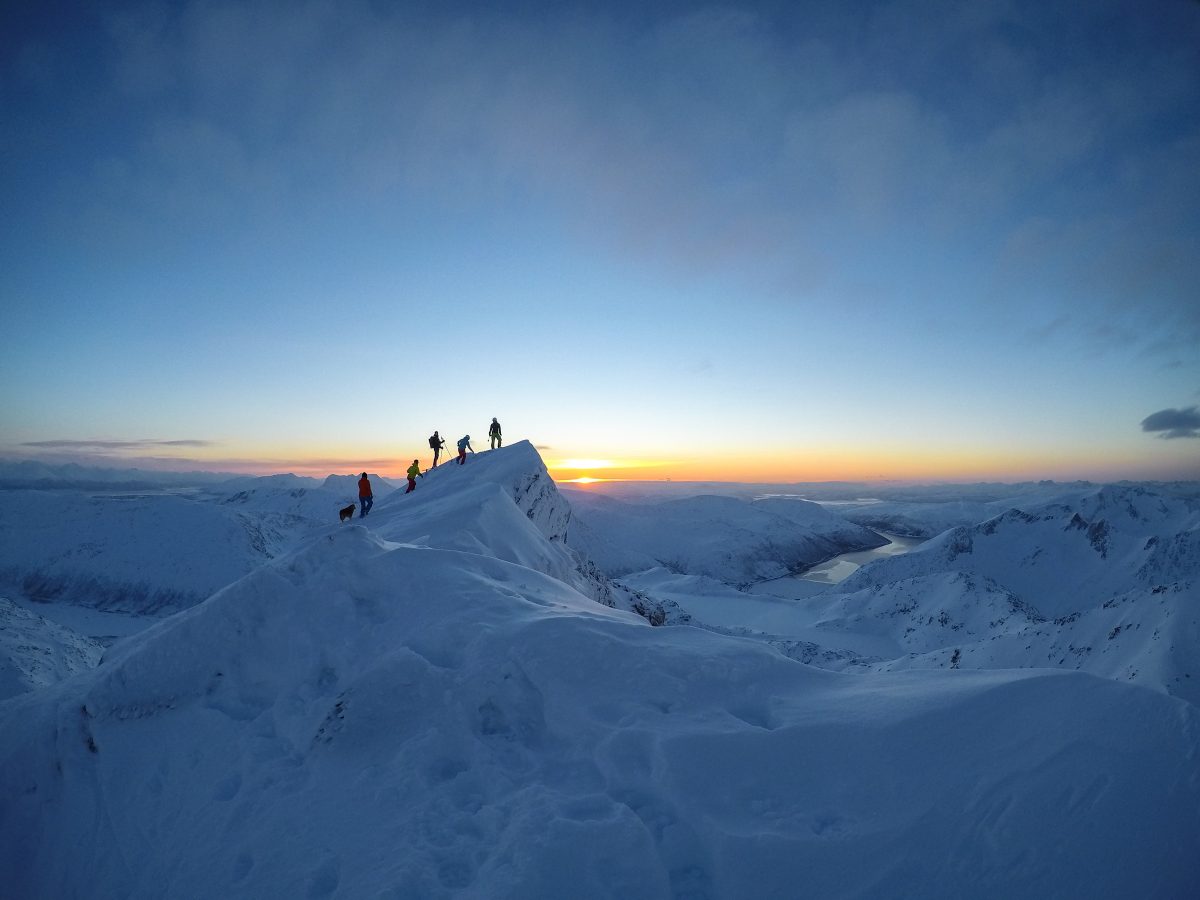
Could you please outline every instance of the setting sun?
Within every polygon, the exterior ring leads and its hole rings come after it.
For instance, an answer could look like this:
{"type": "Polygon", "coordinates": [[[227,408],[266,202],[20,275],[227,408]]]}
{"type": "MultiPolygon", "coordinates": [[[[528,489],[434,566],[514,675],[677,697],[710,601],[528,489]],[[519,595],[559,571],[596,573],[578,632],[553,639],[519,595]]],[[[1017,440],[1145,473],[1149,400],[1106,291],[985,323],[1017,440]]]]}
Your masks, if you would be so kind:
{"type": "Polygon", "coordinates": [[[546,460],[546,465],[555,481],[575,483],[589,483],[600,481],[638,479],[648,477],[641,470],[659,469],[676,464],[669,460],[656,461],[640,459],[566,458],[557,460],[546,460]],[[593,470],[601,470],[609,477],[597,478],[590,475],[593,470]]]}

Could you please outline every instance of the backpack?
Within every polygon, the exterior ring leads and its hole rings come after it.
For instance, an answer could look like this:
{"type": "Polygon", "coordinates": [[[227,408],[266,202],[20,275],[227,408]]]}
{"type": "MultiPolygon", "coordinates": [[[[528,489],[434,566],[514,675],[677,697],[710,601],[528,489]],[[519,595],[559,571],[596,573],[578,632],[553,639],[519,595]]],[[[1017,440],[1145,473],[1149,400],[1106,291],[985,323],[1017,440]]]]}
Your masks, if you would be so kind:
{"type": "Polygon", "coordinates": [[[439,442],[436,436],[430,436],[429,440],[429,444],[430,448],[435,449],[439,448],[439,442]]]}

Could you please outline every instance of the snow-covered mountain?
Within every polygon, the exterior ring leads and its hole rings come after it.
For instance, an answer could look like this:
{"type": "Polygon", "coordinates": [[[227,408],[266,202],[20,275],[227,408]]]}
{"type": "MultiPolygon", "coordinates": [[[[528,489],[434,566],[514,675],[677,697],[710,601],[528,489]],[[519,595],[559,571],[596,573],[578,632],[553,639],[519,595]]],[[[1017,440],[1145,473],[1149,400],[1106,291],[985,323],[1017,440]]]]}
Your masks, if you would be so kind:
{"type": "Polygon", "coordinates": [[[887,543],[886,539],[827,510],[817,504],[795,499],[766,499],[750,502],[730,497],[707,495],[682,499],[625,501],[579,489],[567,492],[576,515],[567,541],[613,577],[657,567],[679,573],[708,576],[736,585],[746,585],[800,571],[843,552],[872,548],[887,543]]]}
{"type": "Polygon", "coordinates": [[[761,642],[696,628],[651,628],[643,618],[596,602],[563,539],[575,525],[531,447],[519,444],[430,472],[414,494],[391,493],[365,521],[330,525],[199,604],[113,646],[97,669],[0,703],[0,877],[11,898],[92,896],[653,898],[668,897],[1187,897],[1200,876],[1200,792],[1195,755],[1200,709],[1175,697],[1083,673],[1025,670],[838,673],[800,664],[761,642]]]}
{"type": "Polygon", "coordinates": [[[839,514],[850,520],[868,527],[890,533],[918,537],[933,537],[951,528],[975,525],[1011,509],[1043,504],[1061,498],[1075,497],[1097,487],[1088,483],[1064,484],[1052,482],[1039,482],[1010,485],[916,486],[878,491],[880,497],[856,501],[841,501],[835,506],[839,514]]]}
{"type": "Polygon", "coordinates": [[[839,632],[887,632],[900,652],[890,667],[943,665],[987,667],[1033,665],[1069,667],[1150,685],[1200,703],[1200,499],[1164,495],[1143,487],[1109,486],[1088,491],[1073,499],[1008,512],[975,526],[952,529],[911,553],[882,560],[860,569],[839,586],[838,595],[826,595],[814,603],[823,610],[822,627],[839,632]]]}
{"type": "Polygon", "coordinates": [[[236,476],[225,473],[201,472],[173,472],[132,468],[120,468],[85,466],[73,463],[54,464],[30,460],[19,461],[0,459],[0,489],[55,489],[100,490],[106,489],[139,490],[209,486],[236,476]]]}
{"type": "MultiPolygon", "coordinates": [[[[294,546],[296,541],[338,520],[338,509],[357,502],[357,477],[331,476],[326,482],[289,476],[239,479],[232,486],[227,482],[185,492],[157,489],[135,491],[7,490],[0,497],[0,587],[40,602],[66,603],[143,615],[162,615],[186,608],[294,546]]],[[[377,498],[394,488],[382,479],[375,480],[377,498]]]]}
{"type": "MultiPolygon", "coordinates": [[[[96,669],[56,672],[0,703],[0,878],[5,898],[98,896],[651,898],[670,897],[1184,897],[1200,882],[1200,786],[1196,765],[1200,706],[1133,680],[1040,668],[1010,640],[1011,655],[912,665],[949,651],[938,639],[1045,614],[995,576],[1028,559],[1020,590],[1067,583],[1042,557],[1057,553],[1094,590],[1110,575],[1119,593],[1179,584],[1169,601],[1194,610],[1192,502],[1110,492],[991,521],[932,543],[887,576],[881,562],[863,568],[851,590],[800,603],[744,593],[717,579],[658,570],[629,580],[663,593],[660,605],[612,583],[568,545],[579,522],[531,446],[523,442],[427,473],[413,493],[391,492],[365,520],[323,521],[208,599],[112,645],[96,669]],[[671,599],[710,596],[707,628],[649,627],[679,619],[671,599]],[[900,584],[929,609],[885,608],[900,584]]],[[[289,515],[285,488],[256,490],[238,503],[181,501],[238,517],[289,515]]],[[[36,635],[54,628],[12,610],[36,635]]]]}
{"type": "Polygon", "coordinates": [[[266,476],[250,475],[238,475],[223,480],[212,488],[217,492],[231,494],[239,491],[292,490],[309,490],[321,487],[323,483],[321,479],[308,476],[300,476],[293,473],[280,473],[266,476]]]}
{"type": "MultiPolygon", "coordinates": [[[[1077,496],[1099,486],[1086,482],[1065,483],[1042,481],[1011,484],[1003,483],[954,484],[862,483],[837,482],[783,484],[655,482],[615,482],[590,485],[586,492],[632,503],[660,502],[706,495],[730,497],[747,501],[758,499],[803,500],[818,503],[845,519],[877,531],[926,539],[953,527],[976,524],[1010,509],[1048,502],[1057,498],[1077,496]]],[[[1187,495],[1195,489],[1186,483],[1158,483],[1154,490],[1169,495],[1187,495]]]]}
{"type": "Polygon", "coordinates": [[[69,491],[5,491],[0,504],[0,578],[19,593],[35,600],[72,603],[103,609],[158,615],[188,607],[270,559],[288,540],[259,515],[241,516],[236,508],[169,493],[131,494],[92,494],[69,491]]]}
{"type": "MultiPolygon", "coordinates": [[[[347,475],[328,475],[321,484],[322,489],[334,492],[341,496],[358,497],[358,482],[362,473],[347,475]]],[[[374,473],[367,473],[372,489],[372,495],[377,499],[387,495],[396,489],[396,485],[374,473]]]]}
{"type": "Polygon", "coordinates": [[[803,661],[837,670],[878,671],[916,668],[1067,668],[1144,685],[1200,704],[1200,494],[1132,486],[1109,486],[1003,513],[979,524],[953,529],[906,554],[887,557],[866,565],[839,584],[799,602],[741,591],[658,569],[622,576],[621,582],[657,599],[673,601],[693,616],[693,623],[762,640],[803,661]]]}

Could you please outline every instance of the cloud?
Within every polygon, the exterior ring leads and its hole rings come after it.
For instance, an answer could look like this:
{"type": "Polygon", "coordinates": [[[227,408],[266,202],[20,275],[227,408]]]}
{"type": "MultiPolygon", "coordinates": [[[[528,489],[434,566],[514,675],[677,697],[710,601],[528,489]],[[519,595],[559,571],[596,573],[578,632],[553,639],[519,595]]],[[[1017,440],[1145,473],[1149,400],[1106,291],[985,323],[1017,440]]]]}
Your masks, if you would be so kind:
{"type": "Polygon", "coordinates": [[[393,472],[397,478],[404,467],[393,457],[381,457],[348,459],[343,457],[321,456],[313,457],[196,457],[184,455],[157,455],[143,451],[166,447],[206,447],[221,446],[218,442],[202,440],[149,440],[127,441],[87,440],[46,440],[6,445],[0,444],[0,460],[31,460],[57,465],[67,463],[105,468],[126,467],[157,471],[234,473],[261,475],[287,472],[320,478],[332,473],[355,474],[365,469],[372,472],[393,472]]]}
{"type": "Polygon", "coordinates": [[[1158,432],[1163,439],[1184,438],[1200,438],[1200,408],[1193,406],[1188,408],[1178,409],[1169,408],[1154,413],[1142,420],[1141,427],[1144,432],[1158,432]]]}
{"type": "MultiPolygon", "coordinates": [[[[78,229],[80,240],[109,241],[127,233],[146,241],[247,232],[256,241],[344,208],[361,221],[381,209],[380,231],[421,213],[477,222],[507,211],[513,196],[546,208],[582,238],[691,274],[729,269],[757,285],[781,285],[792,296],[845,289],[888,257],[889,235],[914,235],[908,255],[927,254],[932,263],[977,254],[996,271],[970,284],[992,283],[996,303],[1026,302],[1052,321],[1126,319],[1137,340],[1200,344],[1195,203],[1200,134],[1189,117],[1196,91],[1191,39],[1198,33],[1191,10],[1124,16],[1117,0],[1098,0],[1067,16],[1007,0],[874,2],[848,13],[838,4],[699,7],[678,3],[641,18],[567,4],[524,15],[443,6],[419,15],[406,4],[316,1],[301,4],[173,4],[109,17],[101,109],[140,111],[144,119],[76,179],[57,178],[63,196],[61,225],[78,229]]],[[[895,303],[926,284],[902,266],[881,274],[895,303]]]]}
{"type": "Polygon", "coordinates": [[[117,452],[136,451],[161,447],[203,447],[214,446],[215,442],[196,439],[168,440],[143,439],[130,441],[92,440],[54,440],[23,442],[19,446],[50,450],[92,451],[99,452],[117,452]]]}

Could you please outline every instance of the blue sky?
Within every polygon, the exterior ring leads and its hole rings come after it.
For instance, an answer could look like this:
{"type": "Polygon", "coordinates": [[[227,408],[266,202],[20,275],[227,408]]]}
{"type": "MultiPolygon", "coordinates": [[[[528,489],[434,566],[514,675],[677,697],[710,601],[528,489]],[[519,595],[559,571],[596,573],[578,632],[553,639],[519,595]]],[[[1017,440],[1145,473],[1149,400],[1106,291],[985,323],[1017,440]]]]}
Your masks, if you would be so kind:
{"type": "Polygon", "coordinates": [[[1170,0],[1152,5],[1100,2],[597,4],[166,3],[7,10],[1,88],[0,252],[0,453],[10,457],[269,471],[401,470],[432,429],[481,437],[494,414],[510,439],[531,438],[563,478],[566,458],[610,458],[623,475],[708,479],[1200,477],[1200,428],[1154,429],[1156,413],[1187,424],[1200,401],[1200,4],[1170,0]]]}

